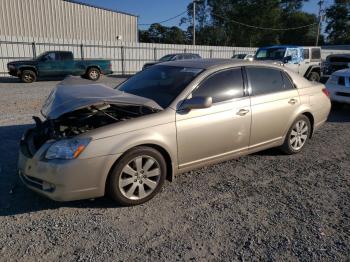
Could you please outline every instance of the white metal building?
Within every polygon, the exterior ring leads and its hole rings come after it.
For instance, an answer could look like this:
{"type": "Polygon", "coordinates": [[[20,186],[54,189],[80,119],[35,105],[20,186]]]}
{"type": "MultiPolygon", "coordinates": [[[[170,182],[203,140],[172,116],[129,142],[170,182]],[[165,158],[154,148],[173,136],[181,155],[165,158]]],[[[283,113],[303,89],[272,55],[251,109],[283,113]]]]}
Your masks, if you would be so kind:
{"type": "Polygon", "coordinates": [[[120,40],[124,42],[138,42],[138,17],[134,15],[98,7],[71,0],[0,0],[0,36],[42,37],[45,38],[85,40],[112,41],[120,40]]]}

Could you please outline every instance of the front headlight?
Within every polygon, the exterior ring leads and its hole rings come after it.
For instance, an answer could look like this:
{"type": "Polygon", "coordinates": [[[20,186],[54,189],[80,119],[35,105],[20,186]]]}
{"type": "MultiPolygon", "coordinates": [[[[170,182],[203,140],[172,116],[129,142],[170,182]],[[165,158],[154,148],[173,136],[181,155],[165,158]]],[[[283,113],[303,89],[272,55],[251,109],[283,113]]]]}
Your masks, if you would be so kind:
{"type": "Polygon", "coordinates": [[[84,150],[91,140],[90,138],[74,138],[72,139],[66,139],[58,141],[51,145],[47,151],[45,155],[46,160],[47,159],[74,159],[78,157],[83,150],[84,150]]]}

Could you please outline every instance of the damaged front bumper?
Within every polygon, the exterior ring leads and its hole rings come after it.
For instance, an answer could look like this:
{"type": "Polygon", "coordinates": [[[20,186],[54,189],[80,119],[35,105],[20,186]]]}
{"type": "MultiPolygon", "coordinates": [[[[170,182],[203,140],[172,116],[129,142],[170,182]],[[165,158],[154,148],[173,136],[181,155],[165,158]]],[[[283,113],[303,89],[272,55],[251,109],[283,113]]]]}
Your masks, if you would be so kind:
{"type": "Polygon", "coordinates": [[[56,201],[68,201],[86,199],[100,197],[105,194],[105,184],[109,171],[115,160],[116,155],[112,156],[103,156],[85,159],[61,160],[45,160],[44,155],[51,143],[46,143],[31,157],[25,147],[23,139],[21,143],[19,155],[18,169],[19,175],[23,183],[30,189],[44,196],[56,201]]]}

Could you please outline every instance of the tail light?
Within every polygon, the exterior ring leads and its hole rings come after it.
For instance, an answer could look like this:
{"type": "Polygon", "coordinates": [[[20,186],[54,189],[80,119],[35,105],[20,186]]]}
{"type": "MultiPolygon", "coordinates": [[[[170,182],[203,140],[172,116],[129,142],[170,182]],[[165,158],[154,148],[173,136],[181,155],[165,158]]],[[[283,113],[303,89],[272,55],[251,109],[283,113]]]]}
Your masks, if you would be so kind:
{"type": "Polygon", "coordinates": [[[112,69],[112,63],[109,63],[109,69],[112,69]]]}
{"type": "Polygon", "coordinates": [[[328,88],[323,88],[322,91],[329,99],[330,95],[330,94],[328,90],[326,89],[328,88]]]}

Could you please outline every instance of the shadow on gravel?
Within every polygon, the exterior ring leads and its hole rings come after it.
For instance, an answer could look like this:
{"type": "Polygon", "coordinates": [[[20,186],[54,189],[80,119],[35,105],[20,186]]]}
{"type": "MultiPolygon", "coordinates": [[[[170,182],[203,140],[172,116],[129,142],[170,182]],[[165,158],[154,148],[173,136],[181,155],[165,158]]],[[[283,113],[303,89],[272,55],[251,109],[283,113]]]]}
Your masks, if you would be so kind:
{"type": "Polygon", "coordinates": [[[329,116],[327,121],[330,122],[342,123],[346,122],[350,122],[350,106],[348,105],[342,105],[335,108],[332,108],[332,109],[329,116]]]}
{"type": "Polygon", "coordinates": [[[20,82],[19,78],[11,77],[0,77],[0,83],[18,83],[20,82]]]}
{"type": "Polygon", "coordinates": [[[0,143],[1,147],[0,154],[0,216],[8,216],[18,214],[28,213],[42,210],[53,209],[64,207],[98,208],[118,207],[112,200],[106,197],[97,199],[93,201],[89,200],[69,202],[55,202],[40,196],[32,192],[23,185],[22,184],[17,174],[17,165],[19,145],[20,138],[25,131],[33,125],[15,125],[13,126],[0,126],[0,143]]]}

